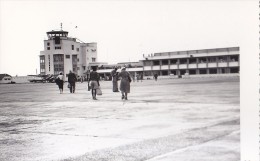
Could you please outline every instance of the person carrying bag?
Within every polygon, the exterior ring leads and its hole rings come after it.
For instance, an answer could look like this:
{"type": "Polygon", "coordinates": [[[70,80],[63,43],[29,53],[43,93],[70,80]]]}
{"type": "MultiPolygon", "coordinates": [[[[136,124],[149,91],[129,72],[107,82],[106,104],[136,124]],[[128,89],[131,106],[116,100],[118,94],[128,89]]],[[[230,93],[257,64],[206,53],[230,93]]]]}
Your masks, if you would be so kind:
{"type": "Polygon", "coordinates": [[[102,95],[102,91],[99,85],[99,88],[96,89],[96,94],[98,95],[102,95]]]}
{"type": "MultiPolygon", "coordinates": [[[[97,66],[93,66],[92,68],[93,70],[94,71],[90,72],[90,76],[88,80],[88,85],[89,87],[89,83],[90,81],[90,86],[93,100],[97,100],[96,96],[97,94],[97,90],[98,90],[102,91],[100,89],[99,78],[99,74],[95,71],[97,70],[97,66]]],[[[100,92],[99,93],[100,95],[100,92]]]]}
{"type": "Polygon", "coordinates": [[[130,93],[130,84],[132,80],[131,81],[130,73],[126,71],[126,67],[123,67],[120,73],[119,72],[119,76],[121,79],[120,86],[120,90],[122,94],[122,95],[121,99],[123,100],[125,100],[123,99],[128,100],[128,93],[130,93]]]}

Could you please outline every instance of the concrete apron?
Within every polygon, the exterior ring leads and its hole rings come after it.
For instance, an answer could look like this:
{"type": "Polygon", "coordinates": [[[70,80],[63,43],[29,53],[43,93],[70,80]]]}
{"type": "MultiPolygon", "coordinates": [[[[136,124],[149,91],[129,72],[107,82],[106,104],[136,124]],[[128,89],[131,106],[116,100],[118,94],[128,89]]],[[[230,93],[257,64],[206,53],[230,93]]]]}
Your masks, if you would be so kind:
{"type": "Polygon", "coordinates": [[[224,80],[208,79],[210,80],[185,80],[163,81],[157,82],[149,81],[132,84],[131,91],[128,101],[122,101],[119,93],[111,93],[110,82],[102,82],[103,95],[99,97],[97,101],[92,100],[88,92],[86,84],[77,84],[76,94],[69,94],[66,90],[63,95],[58,93],[57,87],[53,84],[14,86],[4,86],[0,92],[1,105],[0,130],[1,141],[0,148],[1,152],[0,160],[72,160],[149,160],[153,161],[162,160],[189,160],[240,160],[239,147],[239,83],[238,79],[224,80]]]}

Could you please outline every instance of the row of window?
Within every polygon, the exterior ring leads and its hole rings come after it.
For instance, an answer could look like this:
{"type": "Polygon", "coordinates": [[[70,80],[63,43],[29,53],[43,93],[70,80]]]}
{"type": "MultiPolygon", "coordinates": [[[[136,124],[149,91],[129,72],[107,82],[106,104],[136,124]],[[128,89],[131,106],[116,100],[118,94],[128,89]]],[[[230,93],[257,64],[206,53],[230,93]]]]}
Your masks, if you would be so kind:
{"type": "MultiPolygon", "coordinates": [[[[47,42],[47,50],[50,50],[50,42],[47,42]]],[[[96,52],[96,49],[90,49],[91,52],[96,52]]],[[[71,45],[71,50],[74,50],[74,45],[71,45]]],[[[56,48],[54,49],[61,49],[61,47],[59,48],[54,47],[56,48]]],[[[77,51],[79,51],[79,48],[76,48],[77,51]]],[[[87,51],[89,51],[88,48],[87,51]]],[[[57,44],[59,44],[58,42],[57,44]]]]}
{"type": "MultiPolygon", "coordinates": [[[[91,52],[96,52],[96,49],[90,49],[91,52]]],[[[89,51],[87,48],[87,53],[89,51]]]]}
{"type": "MultiPolygon", "coordinates": [[[[64,56],[62,54],[56,55],[58,54],[54,55],[53,56],[54,62],[63,62],[64,60],[64,56]]],[[[77,55],[72,55],[72,59],[74,59],[71,61],[75,62],[79,62],[79,58],[77,58],[77,55]]],[[[42,56],[40,58],[40,64],[44,64],[45,62],[45,58],[46,57],[42,56]]],[[[70,59],[70,55],[65,55],[66,60],[67,59],[70,59]]],[[[92,58],[92,62],[96,62],[96,58],[92,58]]],[[[48,57],[48,58],[50,62],[50,57],[48,57]]]]}
{"type": "Polygon", "coordinates": [[[2,80],[11,80],[11,78],[5,78],[2,80]]]}
{"type": "Polygon", "coordinates": [[[158,60],[148,61],[144,61],[144,65],[146,66],[155,65],[160,65],[160,61],[161,63],[161,65],[178,64],[188,64],[205,63],[209,62],[207,63],[226,62],[236,62],[240,59],[239,58],[236,54],[236,56],[229,56],[215,57],[211,57],[193,58],[187,58],[173,59],[167,60],[169,59],[163,60],[158,60]]]}
{"type": "Polygon", "coordinates": [[[239,73],[239,67],[235,67],[233,68],[220,68],[204,69],[197,69],[181,70],[170,70],[154,71],[145,71],[144,74],[146,76],[152,75],[152,73],[156,73],[160,75],[172,75],[170,74],[177,75],[185,75],[186,73],[190,75],[203,74],[218,74],[235,73],[239,73]]]}
{"type": "Polygon", "coordinates": [[[48,59],[49,69],[50,72],[50,55],[48,55],[48,59]]]}
{"type": "MultiPolygon", "coordinates": [[[[55,50],[60,50],[61,48],[61,46],[55,46],[55,50]]],[[[47,50],[50,50],[50,46],[47,46],[47,50]]],[[[74,45],[72,45],[72,50],[74,50],[74,45]]],[[[79,52],[79,48],[76,48],[77,52],[79,52]]]]}
{"type": "Polygon", "coordinates": [[[57,72],[62,71],[65,69],[63,68],[54,68],[54,71],[59,71],[57,72]]]}
{"type": "Polygon", "coordinates": [[[177,55],[184,55],[191,54],[206,53],[211,53],[222,52],[226,52],[239,51],[239,48],[237,47],[233,47],[235,48],[224,48],[214,49],[198,50],[185,51],[173,52],[156,53],[152,54],[148,54],[148,57],[159,56],[177,55]]]}

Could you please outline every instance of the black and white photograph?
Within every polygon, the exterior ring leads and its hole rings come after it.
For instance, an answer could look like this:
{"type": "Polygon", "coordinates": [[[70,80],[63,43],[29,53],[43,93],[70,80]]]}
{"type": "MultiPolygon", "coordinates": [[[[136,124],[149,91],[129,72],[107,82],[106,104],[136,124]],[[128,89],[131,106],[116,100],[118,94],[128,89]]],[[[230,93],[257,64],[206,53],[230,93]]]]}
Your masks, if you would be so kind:
{"type": "Polygon", "coordinates": [[[260,140],[259,113],[260,109],[259,102],[259,63],[259,14],[259,1],[246,0],[161,0],[96,0],[0,0],[0,161],[7,161],[240,161],[259,161],[259,144],[260,140]]]}

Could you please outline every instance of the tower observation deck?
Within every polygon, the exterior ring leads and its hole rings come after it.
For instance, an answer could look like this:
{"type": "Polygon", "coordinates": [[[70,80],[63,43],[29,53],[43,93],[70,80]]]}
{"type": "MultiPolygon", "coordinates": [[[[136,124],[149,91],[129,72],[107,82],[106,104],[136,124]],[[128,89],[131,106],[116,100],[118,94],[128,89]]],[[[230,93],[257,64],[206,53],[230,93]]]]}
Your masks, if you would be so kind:
{"type": "Polygon", "coordinates": [[[68,32],[66,31],[60,30],[62,31],[56,31],[52,30],[52,31],[47,32],[48,39],[52,39],[56,37],[67,37],[68,36],[68,32]]]}
{"type": "Polygon", "coordinates": [[[52,31],[47,32],[48,40],[55,40],[55,44],[60,44],[60,40],[63,39],[68,39],[68,32],[67,31],[59,30],[61,31],[56,31],[52,30],[52,31]]]}

